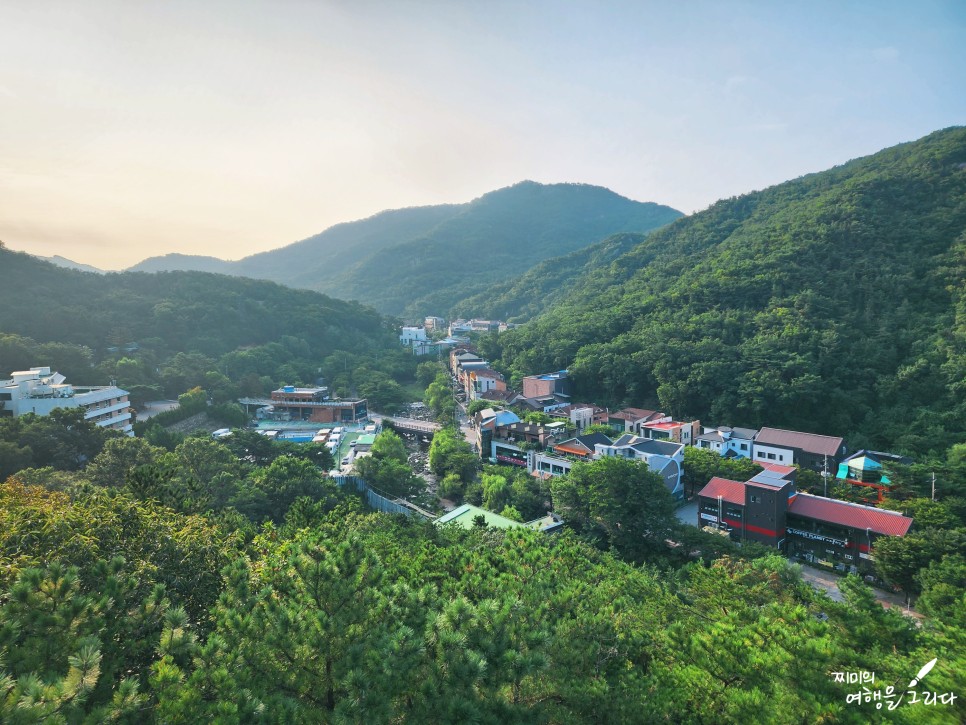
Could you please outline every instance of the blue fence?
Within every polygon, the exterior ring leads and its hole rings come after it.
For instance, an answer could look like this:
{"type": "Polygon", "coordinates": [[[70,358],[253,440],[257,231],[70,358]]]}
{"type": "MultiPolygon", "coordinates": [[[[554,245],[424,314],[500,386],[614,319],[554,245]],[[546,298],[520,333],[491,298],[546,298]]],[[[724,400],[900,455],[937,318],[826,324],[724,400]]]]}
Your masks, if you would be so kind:
{"type": "Polygon", "coordinates": [[[350,486],[359,491],[364,491],[369,505],[375,510],[386,513],[396,513],[408,516],[415,514],[420,514],[429,518],[436,518],[431,514],[411,504],[400,503],[400,499],[391,499],[378,493],[367,485],[364,479],[353,476],[336,476],[332,479],[341,487],[350,486]]]}

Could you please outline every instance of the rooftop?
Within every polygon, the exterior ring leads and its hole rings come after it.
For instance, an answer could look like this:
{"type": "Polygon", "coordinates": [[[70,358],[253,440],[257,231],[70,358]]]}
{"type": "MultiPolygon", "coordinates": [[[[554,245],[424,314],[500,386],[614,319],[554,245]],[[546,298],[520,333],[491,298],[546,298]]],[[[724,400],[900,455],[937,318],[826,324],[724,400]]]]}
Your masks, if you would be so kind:
{"type": "Polygon", "coordinates": [[[788,513],[828,522],[860,530],[870,530],[880,534],[898,536],[905,535],[913,522],[912,518],[905,516],[901,513],[848,502],[800,493],[789,502],[788,513]]]}
{"type": "Polygon", "coordinates": [[[843,444],[843,439],[839,437],[834,437],[816,434],[763,427],[755,438],[756,443],[788,448],[796,448],[808,453],[819,455],[837,456],[843,444]]]}
{"type": "Polygon", "coordinates": [[[701,497],[716,499],[720,496],[724,501],[743,506],[745,503],[745,484],[743,483],[719,477],[713,477],[703,489],[697,494],[701,497]]]}
{"type": "Polygon", "coordinates": [[[453,523],[467,529],[472,529],[474,525],[474,519],[478,516],[482,516],[488,527],[506,529],[526,526],[524,524],[487,510],[469,504],[465,504],[437,519],[434,523],[438,525],[453,523]]]}

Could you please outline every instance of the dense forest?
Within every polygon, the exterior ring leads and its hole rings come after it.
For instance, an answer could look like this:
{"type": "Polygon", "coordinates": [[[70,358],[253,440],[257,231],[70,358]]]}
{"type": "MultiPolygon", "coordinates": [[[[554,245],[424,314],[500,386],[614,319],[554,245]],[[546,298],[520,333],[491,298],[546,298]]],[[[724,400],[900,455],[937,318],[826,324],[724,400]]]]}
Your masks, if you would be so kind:
{"type": "MultiPolygon", "coordinates": [[[[930,551],[931,561],[918,576],[921,627],[900,612],[882,608],[857,576],[842,580],[842,603],[814,591],[780,556],[680,525],[661,479],[641,464],[615,458],[578,466],[573,475],[551,481],[555,509],[566,515],[570,530],[552,537],[534,531],[442,528],[420,519],[369,513],[359,496],[322,475],[311,448],[270,441],[253,433],[237,433],[224,441],[189,437],[168,450],[111,433],[71,417],[19,420],[0,425],[0,441],[28,434],[20,426],[47,425],[45,436],[65,439],[83,433],[83,455],[45,459],[0,483],[0,721],[7,723],[74,722],[498,723],[959,722],[965,700],[878,710],[873,702],[847,703],[857,685],[836,683],[833,672],[875,672],[875,687],[902,689],[923,663],[940,658],[922,689],[946,696],[966,686],[962,589],[962,535],[940,522],[949,505],[920,502],[947,537],[959,537],[959,553],[930,551]]],[[[391,460],[394,442],[390,434],[383,453],[391,460]]]]}
{"type": "Polygon", "coordinates": [[[231,262],[175,255],[147,260],[133,269],[149,271],[186,267],[272,280],[294,287],[310,288],[338,298],[360,300],[387,314],[421,317],[429,314],[448,315],[457,302],[517,275],[540,261],[568,253],[619,232],[647,232],[681,217],[680,212],[657,204],[631,201],[604,188],[579,184],[542,185],[531,181],[488,193],[469,203],[387,211],[365,220],[337,225],[317,236],[280,249],[231,262]]]}
{"type": "MultiPolygon", "coordinates": [[[[966,184],[966,128],[952,128],[829,170],[716,204],[653,233],[627,253],[584,274],[551,309],[522,328],[485,341],[483,353],[514,376],[569,367],[580,397],[602,404],[652,404],[674,414],[723,425],[778,426],[846,436],[854,446],[888,447],[913,453],[940,451],[966,439],[966,184]]],[[[541,280],[533,279],[532,295],[541,294],[541,280]]],[[[525,299],[527,290],[516,290],[515,299],[525,299]]]]}
{"type": "Polygon", "coordinates": [[[336,300],[311,291],[290,289],[274,283],[196,272],[93,274],[65,269],[0,247],[0,264],[6,277],[0,288],[0,378],[12,371],[45,364],[62,371],[73,384],[106,384],[112,379],[133,393],[135,401],[177,396],[194,387],[204,387],[221,403],[245,395],[260,395],[281,384],[309,384],[324,375],[335,392],[372,397],[374,405],[392,408],[407,397],[398,383],[414,378],[414,358],[400,350],[393,322],[360,304],[336,300]]]}

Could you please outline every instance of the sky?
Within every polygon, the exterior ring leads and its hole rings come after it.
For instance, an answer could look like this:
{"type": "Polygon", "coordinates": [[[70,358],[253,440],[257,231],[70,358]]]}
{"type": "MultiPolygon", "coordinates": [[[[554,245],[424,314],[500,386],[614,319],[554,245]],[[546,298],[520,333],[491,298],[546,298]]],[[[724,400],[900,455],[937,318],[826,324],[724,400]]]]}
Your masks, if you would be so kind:
{"type": "Polygon", "coordinates": [[[0,0],[0,239],[10,248],[119,270],[151,256],[175,252],[237,259],[306,238],[340,222],[363,218],[385,209],[466,201],[523,180],[594,183],[638,201],[655,201],[691,214],[727,197],[759,189],[966,122],[966,1],[709,2],[442,1],[264,2],[205,0],[157,2],[63,2],[0,0]]]}

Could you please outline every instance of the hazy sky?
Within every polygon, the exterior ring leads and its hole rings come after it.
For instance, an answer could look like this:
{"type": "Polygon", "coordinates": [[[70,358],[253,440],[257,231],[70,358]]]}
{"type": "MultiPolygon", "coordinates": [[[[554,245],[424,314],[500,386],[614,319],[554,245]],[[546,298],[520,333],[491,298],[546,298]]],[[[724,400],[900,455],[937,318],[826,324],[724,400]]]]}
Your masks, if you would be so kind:
{"type": "Polygon", "coordinates": [[[109,269],[126,267],[148,256],[177,251],[235,259],[310,236],[335,223],[361,218],[387,208],[465,201],[524,179],[600,184],[635,200],[660,202],[691,213],[723,198],[767,186],[966,121],[966,2],[888,1],[632,2],[412,2],[213,2],[58,2],[0,0],[0,239],[13,249],[66,257],[109,269]]]}

